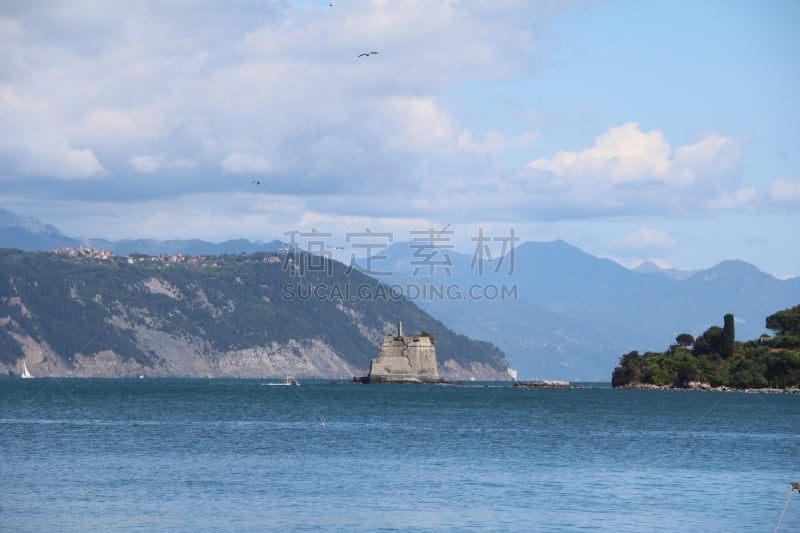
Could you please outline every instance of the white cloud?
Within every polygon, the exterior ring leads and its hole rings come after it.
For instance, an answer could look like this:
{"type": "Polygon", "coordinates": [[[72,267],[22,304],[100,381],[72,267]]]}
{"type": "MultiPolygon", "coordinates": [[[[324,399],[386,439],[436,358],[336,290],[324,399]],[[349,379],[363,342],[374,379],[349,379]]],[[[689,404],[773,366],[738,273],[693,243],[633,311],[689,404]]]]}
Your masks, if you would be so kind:
{"type": "Polygon", "coordinates": [[[160,166],[160,164],[157,159],[152,156],[144,155],[146,156],[138,156],[134,157],[129,160],[130,165],[137,171],[140,172],[152,173],[158,170],[160,166]]]}
{"type": "MultiPolygon", "coordinates": [[[[40,117],[43,128],[61,133],[64,147],[82,152],[61,152],[84,162],[81,172],[92,172],[87,150],[123,181],[127,173],[152,172],[167,165],[163,159],[136,159],[164,151],[189,154],[201,173],[213,174],[222,160],[225,172],[282,171],[302,190],[310,156],[323,138],[338,139],[355,153],[367,153],[372,161],[357,160],[364,169],[339,167],[339,175],[352,176],[354,189],[370,180],[368,168],[392,168],[394,174],[411,176],[425,168],[446,169],[463,158],[463,152],[485,156],[527,142],[525,133],[515,137],[498,130],[476,131],[459,145],[459,134],[465,130],[436,97],[464,79],[504,77],[530,68],[525,53],[537,49],[537,26],[563,8],[559,3],[532,7],[518,1],[487,5],[412,1],[401,3],[363,2],[328,6],[257,3],[230,9],[204,3],[189,10],[180,4],[106,2],[101,4],[79,1],[39,8],[19,4],[1,22],[4,71],[10,74],[10,87],[49,112],[40,117]],[[361,62],[356,56],[366,47],[379,49],[379,54],[361,62]]],[[[14,155],[33,151],[26,137],[6,151],[14,155]]]]}
{"type": "Polygon", "coordinates": [[[432,98],[402,97],[393,97],[382,102],[389,121],[386,126],[391,129],[386,132],[392,144],[404,150],[426,152],[432,150],[439,150],[452,149],[453,143],[457,137],[455,124],[451,116],[438,107],[432,98]]]}
{"type": "MultiPolygon", "coordinates": [[[[216,4],[89,2],[74,0],[37,9],[21,2],[0,24],[0,46],[4,85],[0,86],[0,122],[10,135],[0,136],[0,175],[72,178],[113,175],[117,187],[97,190],[98,202],[130,202],[128,191],[173,205],[176,194],[195,194],[197,198],[221,188],[234,195],[247,180],[219,180],[219,174],[269,176],[270,188],[246,188],[251,195],[280,194],[304,204],[311,201],[318,216],[411,219],[442,217],[493,221],[572,220],[644,214],[681,215],[745,209],[758,199],[737,183],[741,140],[713,133],[674,148],[660,129],[644,130],[633,121],[599,132],[594,142],[569,150],[547,152],[530,163],[531,148],[547,144],[555,118],[529,120],[528,116],[549,117],[547,108],[491,84],[506,80],[527,82],[536,73],[548,45],[545,22],[571,2],[373,2],[338,2],[334,10],[314,3],[252,2],[229,8],[216,4]],[[497,119],[493,111],[507,104],[514,122],[497,119]],[[192,168],[171,179],[160,179],[162,171],[192,168]],[[374,48],[380,54],[359,60],[357,53],[374,48]]],[[[769,193],[772,203],[790,206],[793,186],[777,179],[769,193]]]]}
{"type": "Polygon", "coordinates": [[[610,129],[596,138],[593,145],[580,151],[562,151],[549,158],[537,158],[516,178],[521,188],[532,194],[547,194],[550,202],[559,202],[566,212],[572,209],[580,216],[647,214],[687,215],[707,211],[743,208],[754,199],[750,190],[732,191],[732,186],[736,183],[741,140],[715,134],[705,136],[695,143],[679,146],[674,151],[660,130],[642,131],[636,123],[630,122],[610,129]]]}
{"type": "Polygon", "coordinates": [[[541,158],[533,161],[529,167],[539,170],[548,171],[557,176],[565,176],[578,180],[607,180],[614,183],[648,180],[662,180],[669,179],[671,173],[670,148],[660,131],[642,132],[636,123],[630,122],[614,128],[596,138],[595,145],[580,152],[561,151],[551,159],[541,158]]]}
{"type": "Polygon", "coordinates": [[[21,97],[9,84],[0,85],[0,121],[7,133],[0,137],[0,157],[6,160],[5,173],[10,174],[30,175],[60,179],[76,179],[98,177],[107,172],[91,149],[72,145],[67,135],[53,124],[53,112],[46,103],[21,97]]]}
{"type": "Polygon", "coordinates": [[[676,166],[687,178],[692,180],[723,176],[733,171],[739,163],[741,141],[733,138],[716,134],[711,134],[690,145],[686,145],[676,148],[674,158],[676,166]]]}
{"type": "Polygon", "coordinates": [[[707,202],[705,205],[715,211],[730,210],[752,210],[756,208],[757,192],[755,188],[749,187],[747,188],[739,189],[731,192],[727,192],[722,195],[707,202]]]}
{"type": "Polygon", "coordinates": [[[625,234],[614,242],[612,246],[616,250],[628,252],[637,252],[663,250],[671,248],[675,245],[675,240],[666,232],[656,229],[644,227],[640,227],[636,231],[625,234]]]}
{"type": "Polygon", "coordinates": [[[157,111],[150,108],[122,109],[104,108],[97,108],[90,111],[74,128],[74,137],[83,141],[102,146],[111,143],[126,143],[137,140],[158,140],[166,134],[166,129],[157,111]]]}
{"type": "Polygon", "coordinates": [[[42,164],[31,164],[30,169],[42,175],[64,178],[77,178],[94,177],[104,173],[104,169],[90,149],[75,149],[64,146],[48,151],[46,156],[43,150],[37,155],[42,164]]]}
{"type": "Polygon", "coordinates": [[[769,199],[775,204],[788,206],[797,209],[800,205],[800,181],[795,181],[782,178],[778,178],[769,183],[768,189],[769,199]]]}
{"type": "Polygon", "coordinates": [[[158,156],[144,155],[132,157],[128,162],[135,171],[143,173],[153,173],[161,169],[180,169],[193,168],[197,166],[196,162],[190,159],[186,158],[171,160],[162,155],[158,156]]]}
{"type": "Polygon", "coordinates": [[[530,168],[567,178],[575,185],[590,182],[594,187],[609,188],[619,184],[631,184],[657,182],[674,189],[689,187],[699,179],[728,172],[735,166],[739,158],[738,143],[732,138],[715,135],[704,138],[694,144],[677,147],[674,152],[661,131],[655,130],[643,132],[635,122],[628,122],[597,137],[593,146],[577,152],[563,151],[550,158],[539,158],[529,164],[530,168]]]}
{"type": "Polygon", "coordinates": [[[221,163],[223,170],[227,173],[261,173],[268,172],[272,167],[269,161],[265,158],[261,156],[255,156],[250,154],[234,152],[228,155],[221,163]]]}

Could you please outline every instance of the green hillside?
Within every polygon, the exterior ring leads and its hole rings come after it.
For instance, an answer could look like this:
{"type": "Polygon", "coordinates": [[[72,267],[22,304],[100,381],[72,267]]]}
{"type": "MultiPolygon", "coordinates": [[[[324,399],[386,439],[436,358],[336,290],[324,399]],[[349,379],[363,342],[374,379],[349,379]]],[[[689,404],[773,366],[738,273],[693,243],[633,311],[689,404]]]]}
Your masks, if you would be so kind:
{"type": "Polygon", "coordinates": [[[143,332],[156,331],[177,339],[192,339],[195,345],[204,346],[209,360],[231,351],[317,339],[354,367],[366,371],[382,336],[401,320],[406,331],[427,331],[436,338],[439,363],[450,359],[465,367],[478,363],[501,372],[508,368],[503,353],[494,346],[457,335],[410,302],[393,294],[390,288],[342,264],[306,254],[260,254],[173,258],[138,256],[102,259],[41,252],[31,253],[5,249],[0,251],[0,362],[10,367],[24,355],[21,339],[27,337],[48,348],[68,367],[77,355],[111,351],[124,358],[153,369],[163,362],[159,351],[140,341],[143,332]]]}
{"type": "Polygon", "coordinates": [[[664,352],[648,352],[643,354],[633,351],[621,357],[619,366],[614,369],[612,376],[612,385],[616,387],[635,387],[644,385],[681,388],[695,388],[699,386],[741,388],[800,388],[800,305],[783,310],[766,317],[766,328],[774,331],[774,336],[763,335],[758,339],[741,342],[735,340],[735,320],[732,314],[725,315],[723,326],[712,326],[695,339],[691,334],[683,333],[676,337],[676,342],[664,352]]]}

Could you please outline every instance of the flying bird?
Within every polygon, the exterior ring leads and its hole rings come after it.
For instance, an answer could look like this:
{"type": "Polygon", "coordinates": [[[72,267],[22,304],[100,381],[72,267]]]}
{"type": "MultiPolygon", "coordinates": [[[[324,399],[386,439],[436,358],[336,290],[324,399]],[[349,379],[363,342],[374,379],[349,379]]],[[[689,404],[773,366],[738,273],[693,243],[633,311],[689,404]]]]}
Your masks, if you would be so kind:
{"type": "Polygon", "coordinates": [[[257,185],[261,185],[262,183],[262,181],[258,180],[254,180],[250,183],[257,185]]]}
{"type": "Polygon", "coordinates": [[[320,425],[324,426],[326,422],[325,418],[317,416],[318,421],[320,425]]]}
{"type": "Polygon", "coordinates": [[[371,55],[375,55],[379,53],[376,51],[369,51],[371,52],[367,52],[359,54],[358,57],[368,57],[371,55]]]}

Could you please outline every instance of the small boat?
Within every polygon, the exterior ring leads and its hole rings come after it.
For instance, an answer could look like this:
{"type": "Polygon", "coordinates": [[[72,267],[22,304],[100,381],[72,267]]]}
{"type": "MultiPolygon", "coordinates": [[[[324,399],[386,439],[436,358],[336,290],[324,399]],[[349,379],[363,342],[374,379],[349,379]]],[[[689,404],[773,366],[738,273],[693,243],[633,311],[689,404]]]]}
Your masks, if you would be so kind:
{"type": "Polygon", "coordinates": [[[25,361],[23,361],[23,367],[21,377],[22,378],[24,379],[33,378],[34,376],[30,374],[29,370],[27,368],[25,361]]]}
{"type": "Polygon", "coordinates": [[[276,386],[286,386],[301,385],[298,381],[293,378],[289,376],[286,376],[283,382],[277,383],[268,383],[265,385],[276,386]]]}

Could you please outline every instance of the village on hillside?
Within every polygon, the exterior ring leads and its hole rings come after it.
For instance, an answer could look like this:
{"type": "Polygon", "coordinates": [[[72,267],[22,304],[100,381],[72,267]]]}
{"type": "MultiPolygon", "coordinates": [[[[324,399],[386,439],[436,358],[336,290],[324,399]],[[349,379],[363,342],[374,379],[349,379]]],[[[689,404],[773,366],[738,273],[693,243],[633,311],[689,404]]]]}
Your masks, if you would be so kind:
{"type": "MultiPolygon", "coordinates": [[[[136,253],[125,256],[114,255],[110,250],[82,246],[76,247],[65,247],[53,249],[49,253],[80,259],[89,259],[107,261],[116,260],[130,264],[143,263],[176,264],[183,263],[214,268],[219,266],[216,256],[194,255],[186,255],[179,253],[152,255],[136,253]]],[[[283,260],[278,254],[268,254],[259,260],[265,263],[279,263],[283,260]]]]}

